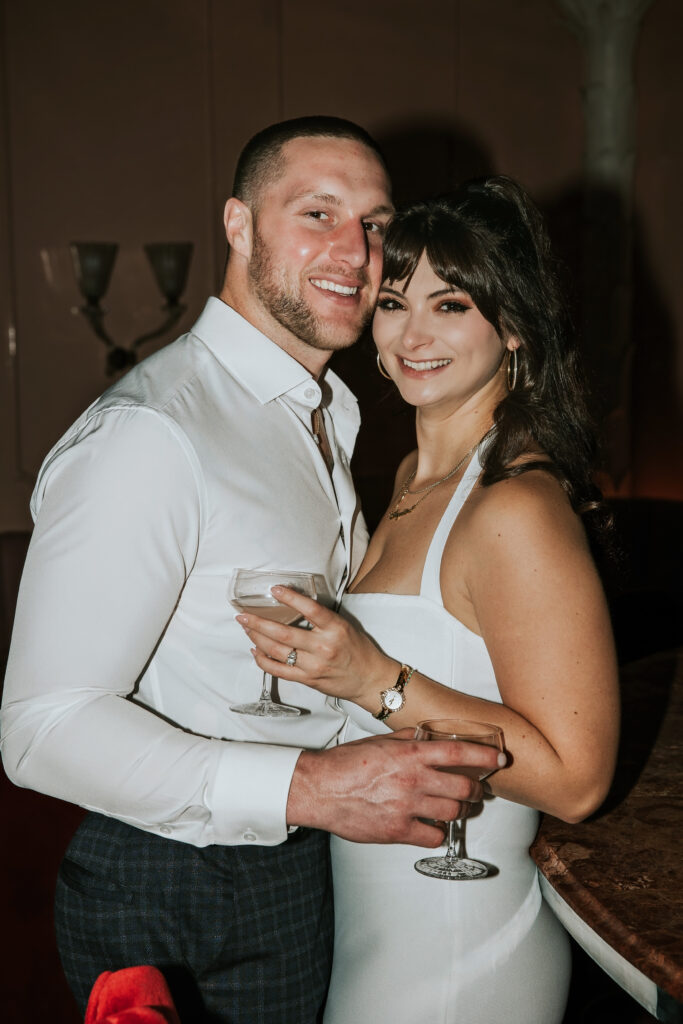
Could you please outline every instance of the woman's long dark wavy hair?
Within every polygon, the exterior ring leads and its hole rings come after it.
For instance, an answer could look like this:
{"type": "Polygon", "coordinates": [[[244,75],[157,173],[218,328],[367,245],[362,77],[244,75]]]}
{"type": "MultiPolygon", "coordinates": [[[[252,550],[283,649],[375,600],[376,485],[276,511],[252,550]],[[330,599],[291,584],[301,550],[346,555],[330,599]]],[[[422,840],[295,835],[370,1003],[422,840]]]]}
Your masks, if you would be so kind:
{"type": "Polygon", "coordinates": [[[485,319],[491,323],[504,343],[511,334],[519,340],[517,384],[496,407],[494,415],[495,431],[482,456],[484,486],[537,468],[553,474],[563,486],[575,511],[600,535],[610,524],[592,477],[596,455],[595,436],[586,403],[586,391],[542,216],[521,186],[503,175],[468,181],[448,196],[413,204],[395,215],[387,230],[384,245],[384,279],[394,283],[410,279],[424,253],[436,275],[447,284],[468,293],[485,319]],[[513,465],[523,454],[532,457],[513,465]],[[546,458],[532,458],[540,450],[546,458]]]}

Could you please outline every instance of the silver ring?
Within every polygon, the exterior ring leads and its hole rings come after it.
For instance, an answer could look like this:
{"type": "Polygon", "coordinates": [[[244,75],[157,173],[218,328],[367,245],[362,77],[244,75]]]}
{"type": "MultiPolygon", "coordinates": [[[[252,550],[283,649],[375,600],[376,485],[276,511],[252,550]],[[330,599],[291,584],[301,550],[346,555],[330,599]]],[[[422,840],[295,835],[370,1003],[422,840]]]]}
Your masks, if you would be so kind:
{"type": "Polygon", "coordinates": [[[286,658],[286,664],[292,667],[296,665],[297,659],[297,650],[293,647],[286,658]]]}

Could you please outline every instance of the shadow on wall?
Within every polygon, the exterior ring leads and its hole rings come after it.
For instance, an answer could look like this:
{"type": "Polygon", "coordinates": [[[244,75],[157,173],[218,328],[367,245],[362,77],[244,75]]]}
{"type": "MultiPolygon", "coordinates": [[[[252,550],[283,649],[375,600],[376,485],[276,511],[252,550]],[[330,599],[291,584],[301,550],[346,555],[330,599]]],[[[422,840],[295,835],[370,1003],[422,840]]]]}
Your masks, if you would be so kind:
{"type": "MultiPolygon", "coordinates": [[[[611,190],[593,188],[587,200],[581,182],[577,182],[552,199],[539,204],[546,218],[553,245],[564,269],[563,275],[593,400],[594,415],[600,425],[606,468],[625,463],[630,475],[622,492],[637,497],[683,499],[682,363],[677,353],[675,320],[651,269],[645,233],[637,210],[633,213],[631,226],[633,259],[630,300],[627,304],[618,271],[619,251],[626,241],[618,224],[620,212],[619,200],[611,190]],[[586,228],[582,224],[587,203],[592,220],[586,228]]],[[[615,489],[624,481],[612,480],[615,489]]]]}
{"type": "Polygon", "coordinates": [[[404,122],[378,130],[375,135],[386,158],[393,184],[395,203],[400,206],[412,201],[425,199],[451,190],[459,183],[470,178],[496,173],[492,155],[482,142],[457,122],[434,118],[426,118],[416,122],[404,122]]]}

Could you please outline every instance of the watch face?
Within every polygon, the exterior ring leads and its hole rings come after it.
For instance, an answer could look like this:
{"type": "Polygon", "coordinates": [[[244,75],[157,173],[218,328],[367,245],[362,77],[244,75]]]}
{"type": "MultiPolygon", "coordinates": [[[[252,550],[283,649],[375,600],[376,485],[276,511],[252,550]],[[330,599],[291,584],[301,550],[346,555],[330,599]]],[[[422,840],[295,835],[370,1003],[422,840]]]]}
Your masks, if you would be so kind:
{"type": "Polygon", "coordinates": [[[383,694],[383,702],[386,708],[392,711],[398,710],[403,706],[404,700],[404,696],[394,689],[390,689],[383,694]]]}

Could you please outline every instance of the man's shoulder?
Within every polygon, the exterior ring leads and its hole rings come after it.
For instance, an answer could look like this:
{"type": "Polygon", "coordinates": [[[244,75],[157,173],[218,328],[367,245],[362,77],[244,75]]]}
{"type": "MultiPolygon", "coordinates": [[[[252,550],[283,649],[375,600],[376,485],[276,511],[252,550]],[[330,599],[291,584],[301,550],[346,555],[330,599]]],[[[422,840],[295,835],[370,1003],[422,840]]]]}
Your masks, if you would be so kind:
{"type": "Polygon", "coordinates": [[[186,410],[186,419],[190,417],[188,395],[198,377],[208,376],[210,371],[202,365],[207,359],[206,349],[189,332],[141,362],[94,401],[72,424],[46,455],[38,475],[36,491],[67,453],[84,452],[95,453],[101,458],[107,451],[128,450],[132,461],[148,458],[154,453],[168,457],[169,451],[184,449],[185,457],[196,461],[193,445],[183,419],[182,409],[186,410]]]}
{"type": "Polygon", "coordinates": [[[190,331],[142,361],[103,393],[86,411],[90,415],[121,406],[144,408],[160,412],[170,407],[177,396],[188,388],[197,377],[207,372],[206,363],[208,354],[202,344],[190,331]]]}

